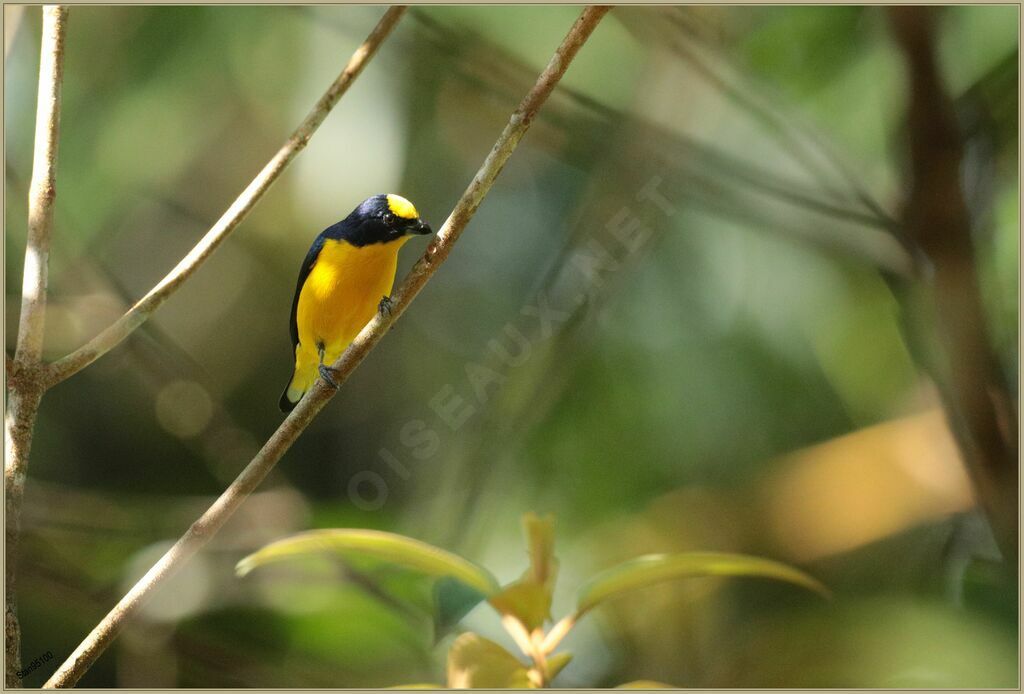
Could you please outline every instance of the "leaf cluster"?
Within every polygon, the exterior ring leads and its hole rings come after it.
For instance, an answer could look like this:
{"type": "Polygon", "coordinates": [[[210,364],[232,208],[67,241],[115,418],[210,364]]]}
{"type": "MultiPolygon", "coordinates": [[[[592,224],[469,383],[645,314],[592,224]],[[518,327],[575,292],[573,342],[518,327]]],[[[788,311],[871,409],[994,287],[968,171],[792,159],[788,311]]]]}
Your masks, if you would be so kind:
{"type": "MultiPolygon", "coordinates": [[[[830,591],[816,579],[795,568],[773,560],[738,554],[711,552],[694,552],[644,555],[597,573],[577,590],[575,610],[555,622],[551,616],[552,597],[559,566],[554,553],[555,528],[554,517],[526,513],[523,523],[530,564],[520,578],[502,587],[493,573],[469,560],[432,545],[394,533],[363,529],[325,529],[300,533],[269,544],[238,562],[237,571],[240,577],[263,565],[291,560],[302,555],[329,553],[346,561],[385,565],[432,579],[435,625],[440,631],[456,623],[474,607],[484,601],[501,616],[501,622],[528,662],[491,640],[470,631],[457,637],[448,651],[447,688],[543,688],[549,685],[573,658],[570,652],[555,652],[560,643],[587,612],[616,597],[666,581],[700,576],[749,576],[781,580],[827,596],[830,591]]],[[[647,688],[666,685],[646,681],[623,684],[622,688],[647,688]]],[[[432,684],[415,684],[395,688],[442,688],[432,684]]]]}

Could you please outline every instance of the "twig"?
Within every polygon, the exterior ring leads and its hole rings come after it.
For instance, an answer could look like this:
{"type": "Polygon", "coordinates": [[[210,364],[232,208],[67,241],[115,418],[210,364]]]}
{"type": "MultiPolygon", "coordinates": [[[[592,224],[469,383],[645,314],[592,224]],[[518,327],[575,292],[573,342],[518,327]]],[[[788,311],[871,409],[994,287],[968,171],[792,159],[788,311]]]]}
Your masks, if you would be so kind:
{"type": "Polygon", "coordinates": [[[904,225],[911,239],[919,245],[934,267],[928,300],[934,313],[943,362],[933,369],[947,413],[980,501],[1008,566],[1016,570],[1018,553],[1018,440],[1017,415],[985,326],[985,316],[971,236],[970,219],[959,176],[964,147],[951,100],[943,88],[935,56],[933,26],[934,14],[927,8],[909,6],[890,9],[891,25],[907,65],[910,99],[907,117],[910,149],[908,196],[904,208],[904,225]]]}
{"type": "Polygon", "coordinates": [[[46,6],[44,14],[34,147],[33,168],[29,193],[28,231],[24,271],[19,329],[14,360],[19,363],[38,362],[41,356],[44,329],[48,260],[56,194],[56,172],[64,50],[64,42],[67,8],[59,6],[46,6]]]}
{"type": "Polygon", "coordinates": [[[43,20],[33,165],[28,204],[28,224],[19,330],[13,363],[6,359],[8,371],[8,400],[5,421],[5,585],[5,682],[7,687],[21,687],[17,673],[20,668],[20,629],[16,608],[16,563],[20,518],[27,464],[39,402],[44,388],[41,375],[41,358],[45,318],[48,259],[56,193],[56,170],[67,11],[67,7],[47,6],[43,8],[43,20]]]}
{"type": "Polygon", "coordinates": [[[85,345],[52,364],[49,369],[47,387],[52,386],[66,379],[114,348],[149,318],[158,307],[182,285],[244,219],[289,164],[306,146],[314,133],[376,52],[406,10],[404,6],[390,7],[361,46],[354,52],[347,65],[284,144],[189,253],[163,279],[116,321],[85,345]]]}
{"type": "MultiPolygon", "coordinates": [[[[532,89],[517,108],[478,172],[423,257],[417,263],[392,297],[394,305],[387,315],[379,314],[362,330],[353,343],[334,364],[337,383],[343,383],[379,341],[444,261],[543,104],[609,7],[587,7],[573,26],[532,89]]],[[[95,628],[46,683],[45,687],[72,687],[116,636],[123,624],[138,608],[149,594],[205,544],[257,486],[335,393],[332,387],[319,380],[236,479],[207,511],[194,523],[168,552],[143,576],[95,628]]]]}

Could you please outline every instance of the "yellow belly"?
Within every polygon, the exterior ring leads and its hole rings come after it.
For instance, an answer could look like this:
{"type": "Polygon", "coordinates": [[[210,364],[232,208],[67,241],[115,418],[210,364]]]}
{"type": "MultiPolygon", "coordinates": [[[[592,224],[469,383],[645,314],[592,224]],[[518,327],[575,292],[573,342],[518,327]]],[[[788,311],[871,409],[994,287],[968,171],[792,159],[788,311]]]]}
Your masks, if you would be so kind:
{"type": "Polygon", "coordinates": [[[304,366],[303,362],[319,364],[318,346],[322,345],[325,352],[324,363],[332,363],[372,318],[378,307],[381,298],[390,294],[395,276],[398,251],[408,237],[403,237],[392,242],[356,247],[344,241],[327,240],[302,288],[297,307],[296,319],[300,344],[296,351],[297,367],[304,366]]]}

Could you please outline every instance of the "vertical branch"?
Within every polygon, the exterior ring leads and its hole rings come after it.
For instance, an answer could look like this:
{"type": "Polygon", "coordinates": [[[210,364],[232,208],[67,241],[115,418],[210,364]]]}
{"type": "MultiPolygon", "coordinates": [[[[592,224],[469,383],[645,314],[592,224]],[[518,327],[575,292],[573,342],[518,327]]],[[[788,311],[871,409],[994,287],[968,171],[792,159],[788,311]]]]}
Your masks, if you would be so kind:
{"type": "Polygon", "coordinates": [[[56,171],[60,118],[61,88],[63,73],[64,43],[67,8],[59,6],[46,6],[43,10],[43,26],[34,146],[33,167],[29,191],[28,232],[25,258],[20,319],[15,358],[16,362],[39,362],[42,350],[46,298],[48,259],[56,193],[56,171]]]}
{"type": "Polygon", "coordinates": [[[910,168],[903,222],[909,236],[922,250],[934,268],[929,289],[943,355],[942,392],[946,411],[961,448],[980,503],[988,518],[1007,564],[1016,567],[1018,554],[1018,442],[1017,415],[995,352],[988,337],[968,213],[960,175],[963,146],[952,101],[943,88],[935,56],[933,10],[922,6],[908,6],[890,9],[892,29],[905,58],[910,92],[907,119],[910,150],[910,168]]]}
{"type": "MultiPolygon", "coordinates": [[[[401,315],[418,292],[443,263],[545,101],[562,77],[575,56],[610,7],[587,7],[573,26],[530,91],[513,114],[485,160],[426,253],[417,263],[392,297],[394,307],[387,313],[378,313],[363,329],[352,344],[334,364],[336,382],[343,383],[401,315]]],[[[319,380],[293,410],[242,472],[210,507],[130,590],[100,622],[43,686],[48,687],[72,687],[111,643],[125,623],[156,588],[174,573],[217,533],[224,523],[255,489],[337,391],[319,380]]]]}
{"type": "Polygon", "coordinates": [[[43,19],[33,165],[28,205],[28,224],[19,330],[13,362],[8,362],[8,400],[4,438],[5,460],[4,476],[5,488],[5,683],[7,687],[19,687],[20,683],[17,673],[20,668],[20,627],[17,617],[15,589],[16,585],[17,544],[27,463],[37,411],[43,388],[41,356],[45,323],[48,260],[56,194],[56,170],[67,7],[47,6],[43,8],[43,19]]]}
{"type": "Polygon", "coordinates": [[[20,529],[20,514],[24,491],[25,470],[32,439],[33,429],[40,398],[39,391],[28,391],[13,387],[14,379],[9,382],[4,438],[5,462],[4,474],[5,488],[5,602],[4,628],[5,648],[5,687],[20,687],[20,679],[16,674],[21,666],[21,631],[17,614],[16,587],[18,544],[20,529]]]}

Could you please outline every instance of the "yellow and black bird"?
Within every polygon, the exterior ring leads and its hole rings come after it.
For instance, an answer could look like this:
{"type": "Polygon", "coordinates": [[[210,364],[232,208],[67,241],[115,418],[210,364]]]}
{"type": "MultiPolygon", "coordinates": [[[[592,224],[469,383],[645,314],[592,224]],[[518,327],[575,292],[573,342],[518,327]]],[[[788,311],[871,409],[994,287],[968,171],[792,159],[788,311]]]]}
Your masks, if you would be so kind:
{"type": "Polygon", "coordinates": [[[419,218],[419,214],[411,202],[396,194],[380,194],[366,199],[344,219],[321,232],[314,241],[300,269],[290,315],[290,332],[295,362],[294,373],[279,402],[280,410],[290,412],[319,375],[336,387],[329,368],[379,309],[387,308],[395,277],[398,251],[411,236],[430,234],[432,229],[419,218]]]}

